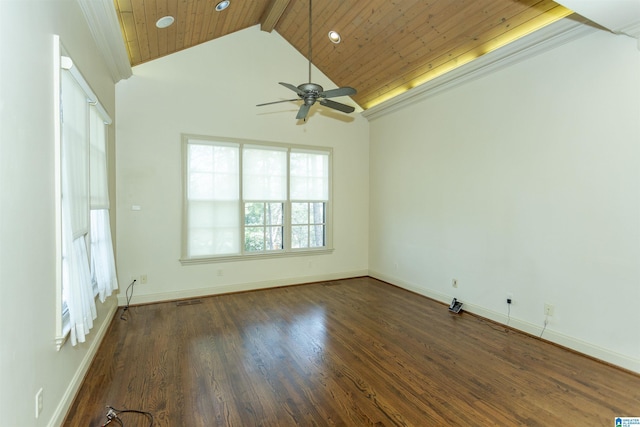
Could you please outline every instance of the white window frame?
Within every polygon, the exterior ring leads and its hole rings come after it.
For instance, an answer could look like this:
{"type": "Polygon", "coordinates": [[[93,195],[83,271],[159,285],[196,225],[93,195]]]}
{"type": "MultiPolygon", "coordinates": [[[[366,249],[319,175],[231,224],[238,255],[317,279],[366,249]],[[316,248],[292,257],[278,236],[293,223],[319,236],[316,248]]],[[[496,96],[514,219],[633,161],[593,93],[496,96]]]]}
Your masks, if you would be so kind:
{"type": "MultiPolygon", "coordinates": [[[[182,247],[180,261],[182,265],[199,264],[257,259],[328,254],[334,252],[332,233],[332,170],[333,150],[329,147],[310,146],[243,139],[186,134],[182,134],[182,188],[183,192],[182,225],[182,247]],[[235,254],[192,256],[188,255],[189,237],[188,162],[188,150],[191,143],[206,145],[237,145],[240,153],[239,182],[238,222],[240,230],[239,252],[235,254]],[[245,250],[245,204],[255,202],[279,202],[273,201],[243,199],[242,190],[242,154],[244,146],[248,147],[255,146],[283,150],[287,151],[287,198],[282,201],[284,206],[283,243],[283,250],[269,250],[254,252],[245,250]],[[321,247],[301,248],[291,248],[291,220],[290,173],[289,157],[291,152],[300,152],[321,153],[328,156],[328,198],[325,202],[325,245],[321,247]]],[[[303,202],[297,200],[293,202],[303,202]]]]}

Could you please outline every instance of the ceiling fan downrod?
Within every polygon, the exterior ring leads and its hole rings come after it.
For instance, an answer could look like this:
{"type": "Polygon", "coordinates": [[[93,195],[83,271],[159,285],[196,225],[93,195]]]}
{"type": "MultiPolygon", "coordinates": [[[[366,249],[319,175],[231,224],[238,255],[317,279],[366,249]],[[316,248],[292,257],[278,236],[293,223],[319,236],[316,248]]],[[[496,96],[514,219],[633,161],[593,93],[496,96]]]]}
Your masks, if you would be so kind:
{"type": "Polygon", "coordinates": [[[312,56],[312,0],[309,0],[309,27],[308,50],[308,82],[311,83],[311,78],[312,56]]]}
{"type": "Polygon", "coordinates": [[[288,83],[280,82],[281,85],[293,91],[298,95],[298,99],[293,99],[283,100],[259,104],[257,106],[269,105],[284,102],[288,102],[302,100],[303,102],[295,119],[306,121],[308,113],[311,107],[317,102],[326,107],[346,113],[351,113],[356,109],[352,106],[333,101],[327,98],[346,96],[350,96],[358,93],[354,88],[347,86],[325,91],[322,86],[311,81],[312,57],[312,0],[309,0],[309,28],[308,51],[308,83],[304,83],[297,86],[288,83]]]}

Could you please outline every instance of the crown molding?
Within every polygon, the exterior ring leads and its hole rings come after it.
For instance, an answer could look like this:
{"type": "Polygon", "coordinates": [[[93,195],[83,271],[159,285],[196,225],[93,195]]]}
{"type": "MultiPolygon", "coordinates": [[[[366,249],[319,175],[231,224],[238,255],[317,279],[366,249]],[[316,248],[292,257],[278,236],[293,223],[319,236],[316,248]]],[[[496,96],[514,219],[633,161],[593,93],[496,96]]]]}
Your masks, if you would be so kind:
{"type": "Polygon", "coordinates": [[[105,62],[114,83],[128,78],[132,75],[132,71],[122,36],[114,5],[112,0],[77,0],[82,10],[89,27],[92,35],[105,62]]]}
{"type": "Polygon", "coordinates": [[[616,33],[628,35],[629,36],[638,39],[640,39],[640,25],[640,21],[628,25],[619,29],[616,33]]]}
{"type": "Polygon", "coordinates": [[[407,107],[444,91],[451,89],[529,58],[599,30],[587,20],[577,15],[571,15],[532,33],[503,47],[482,56],[464,65],[395,97],[364,111],[362,115],[370,121],[407,107]]]}

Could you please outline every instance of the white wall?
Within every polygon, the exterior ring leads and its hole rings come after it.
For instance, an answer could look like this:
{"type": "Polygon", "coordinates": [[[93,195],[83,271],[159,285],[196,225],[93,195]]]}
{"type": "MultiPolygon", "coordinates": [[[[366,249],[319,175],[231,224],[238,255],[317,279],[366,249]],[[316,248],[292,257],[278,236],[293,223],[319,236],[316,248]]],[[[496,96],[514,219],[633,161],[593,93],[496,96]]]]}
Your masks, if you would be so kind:
{"type": "MultiPolygon", "coordinates": [[[[368,122],[358,114],[349,115],[313,108],[307,123],[301,125],[294,119],[298,106],[292,102],[258,108],[255,104],[294,97],[294,93],[279,85],[279,80],[297,85],[307,81],[307,61],[276,33],[261,32],[256,26],[133,68],[134,76],[117,84],[117,115],[118,257],[119,281],[129,283],[131,276],[147,275],[148,284],[135,284],[133,302],[145,302],[333,278],[367,274],[368,252],[368,122]],[[335,253],[326,255],[182,266],[180,262],[182,194],[181,185],[181,133],[185,133],[333,147],[334,243],[335,253]],[[141,211],[131,211],[133,205],[141,206],[141,211]]],[[[317,71],[312,79],[328,89],[336,87],[317,71]]]]}
{"type": "Polygon", "coordinates": [[[371,121],[370,174],[370,270],[373,275],[448,303],[453,296],[462,300],[468,310],[507,323],[507,294],[513,294],[510,324],[532,333],[542,333],[544,303],[551,303],[556,308],[543,337],[640,372],[640,333],[637,308],[640,304],[640,54],[633,38],[595,31],[588,36],[424,100],[371,121]],[[458,279],[459,288],[452,288],[452,278],[458,279]]]}
{"type": "Polygon", "coordinates": [[[75,1],[1,0],[0,5],[0,204],[0,277],[2,301],[0,311],[0,424],[10,426],[33,426],[56,425],[60,423],[86,368],[99,331],[108,324],[117,299],[111,297],[105,304],[97,303],[99,315],[86,343],[73,348],[69,342],[57,353],[55,343],[55,277],[53,76],[53,34],[59,34],[65,46],[108,111],[114,116],[115,88],[93,43],[81,11],[75,1]],[[35,393],[43,387],[43,411],[39,419],[35,419],[35,393]]]}

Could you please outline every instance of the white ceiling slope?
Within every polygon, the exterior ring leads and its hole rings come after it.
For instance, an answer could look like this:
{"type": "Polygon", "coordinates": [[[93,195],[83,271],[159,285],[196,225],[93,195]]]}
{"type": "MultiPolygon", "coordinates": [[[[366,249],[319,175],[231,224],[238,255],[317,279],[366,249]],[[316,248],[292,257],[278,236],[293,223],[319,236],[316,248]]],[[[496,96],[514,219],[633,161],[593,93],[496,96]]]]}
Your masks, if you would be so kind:
{"type": "Polygon", "coordinates": [[[601,26],[617,34],[624,34],[635,38],[640,39],[640,0],[557,0],[557,2],[601,26]]]}

